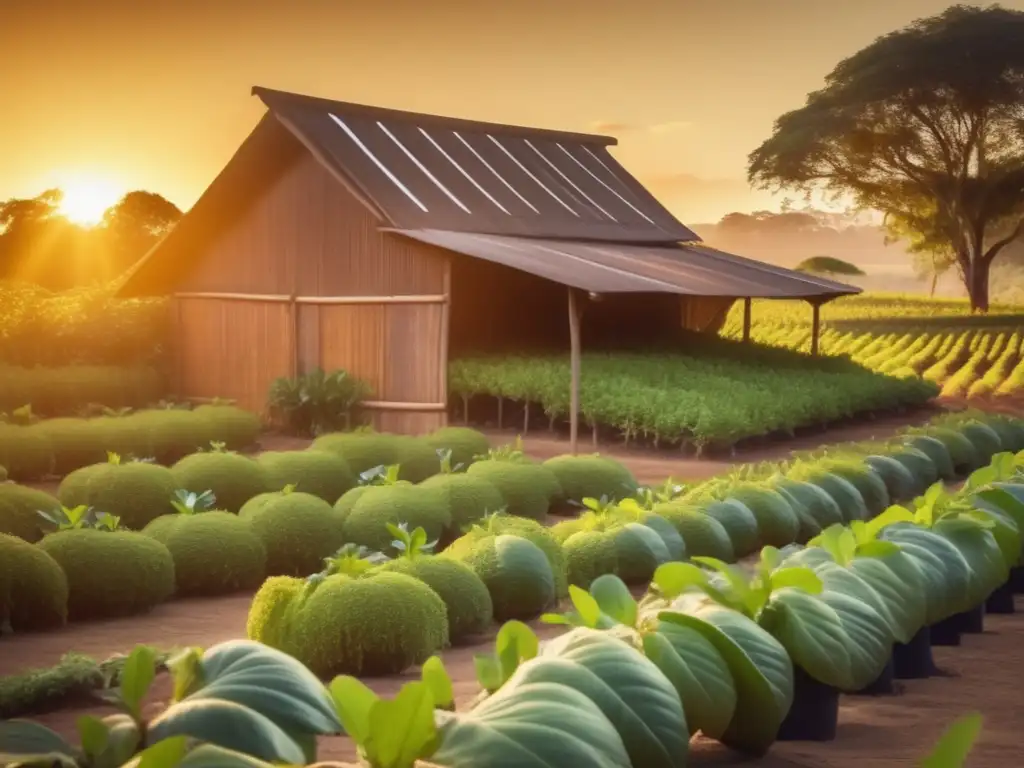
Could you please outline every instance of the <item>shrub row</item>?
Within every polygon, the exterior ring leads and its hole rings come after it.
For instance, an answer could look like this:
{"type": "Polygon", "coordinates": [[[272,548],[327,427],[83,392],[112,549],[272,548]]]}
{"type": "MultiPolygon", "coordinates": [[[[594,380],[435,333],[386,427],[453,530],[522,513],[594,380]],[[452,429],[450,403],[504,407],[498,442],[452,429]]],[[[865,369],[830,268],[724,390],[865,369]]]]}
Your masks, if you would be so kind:
{"type": "Polygon", "coordinates": [[[103,406],[113,409],[142,407],[160,400],[165,393],[163,381],[158,371],[151,367],[133,367],[73,365],[54,368],[26,368],[0,364],[0,412],[9,413],[28,405],[37,416],[76,416],[87,410],[103,406]]]}
{"type": "Polygon", "coordinates": [[[63,475],[79,468],[104,461],[111,452],[127,457],[150,458],[163,463],[171,463],[188,454],[218,441],[233,449],[249,447],[255,442],[261,428],[258,417],[233,406],[208,405],[189,410],[172,409],[139,411],[128,415],[91,418],[58,418],[45,420],[29,425],[0,424],[0,466],[5,467],[9,478],[16,480],[35,480],[52,474],[63,475]]]}

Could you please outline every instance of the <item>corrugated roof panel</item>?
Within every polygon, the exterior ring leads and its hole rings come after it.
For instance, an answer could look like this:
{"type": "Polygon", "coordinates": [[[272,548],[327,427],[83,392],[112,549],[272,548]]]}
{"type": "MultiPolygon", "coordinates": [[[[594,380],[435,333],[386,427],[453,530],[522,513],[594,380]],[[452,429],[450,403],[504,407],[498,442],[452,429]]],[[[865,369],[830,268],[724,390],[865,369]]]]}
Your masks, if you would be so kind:
{"type": "Polygon", "coordinates": [[[832,297],[860,292],[859,288],[810,276],[717,251],[682,245],[663,246],[529,238],[431,230],[389,230],[419,241],[469,256],[495,262],[573,287],[597,293],[652,292],[702,296],[777,298],[801,298],[832,297]]]}
{"type": "Polygon", "coordinates": [[[605,138],[451,119],[342,103],[257,88],[253,90],[282,122],[336,166],[401,229],[427,229],[557,238],[666,243],[700,238],[679,222],[609,155],[605,146],[615,141],[605,138]]]}

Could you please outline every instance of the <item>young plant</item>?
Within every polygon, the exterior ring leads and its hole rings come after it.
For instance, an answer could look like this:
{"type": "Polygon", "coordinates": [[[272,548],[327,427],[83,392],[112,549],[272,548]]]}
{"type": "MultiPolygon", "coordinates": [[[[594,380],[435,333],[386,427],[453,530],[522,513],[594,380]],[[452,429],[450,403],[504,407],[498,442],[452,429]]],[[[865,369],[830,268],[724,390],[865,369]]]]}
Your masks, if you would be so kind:
{"type": "Polygon", "coordinates": [[[407,529],[409,524],[404,522],[397,525],[386,523],[387,530],[396,538],[390,543],[400,554],[399,556],[408,559],[415,559],[423,554],[432,554],[432,550],[438,543],[437,539],[431,542],[427,542],[427,533],[422,527],[418,527],[411,532],[407,529]]]}
{"type": "Polygon", "coordinates": [[[92,529],[108,531],[118,530],[120,517],[111,515],[105,512],[100,512],[87,505],[81,505],[71,508],[62,505],[59,510],[46,511],[37,509],[37,514],[41,517],[57,531],[81,529],[92,529]]]}
{"type": "Polygon", "coordinates": [[[28,426],[34,424],[39,420],[32,410],[31,404],[27,404],[15,409],[9,413],[0,413],[0,423],[6,423],[19,426],[28,426]]]}
{"type": "Polygon", "coordinates": [[[529,460],[524,451],[523,444],[521,436],[517,436],[514,443],[490,449],[487,453],[474,456],[474,461],[489,460],[515,462],[525,462],[529,460]]]}
{"type": "MultiPolygon", "coordinates": [[[[616,508],[616,501],[606,496],[602,496],[598,499],[588,497],[584,498],[580,501],[570,500],[570,504],[579,508],[588,510],[598,515],[607,514],[616,508]]],[[[632,501],[636,503],[634,500],[630,499],[626,501],[632,501]]]]}
{"type": "Polygon", "coordinates": [[[327,432],[351,427],[353,409],[370,393],[370,389],[365,383],[342,370],[326,373],[319,368],[294,378],[280,377],[273,382],[268,398],[271,411],[280,422],[292,432],[314,436],[327,432]]]}
{"type": "Polygon", "coordinates": [[[208,452],[213,453],[227,453],[232,452],[227,450],[225,442],[221,441],[215,441],[211,440],[209,443],[209,447],[208,452]]]}
{"type": "Polygon", "coordinates": [[[657,487],[643,486],[637,489],[634,495],[630,500],[638,504],[643,509],[649,511],[657,504],[671,501],[683,495],[686,491],[685,485],[677,484],[673,478],[668,478],[662,485],[657,487]]]}
{"type": "Polygon", "coordinates": [[[956,719],[944,732],[939,741],[933,748],[929,755],[921,761],[920,768],[963,768],[970,753],[981,731],[983,720],[980,713],[973,713],[956,719]]]}
{"type": "Polygon", "coordinates": [[[184,489],[178,489],[170,503],[177,513],[185,515],[191,515],[212,510],[216,502],[216,497],[211,489],[198,494],[184,489]]]}
{"type": "Polygon", "coordinates": [[[118,418],[127,416],[132,413],[134,409],[130,407],[121,407],[115,408],[107,407],[103,407],[102,411],[102,415],[106,417],[118,418]]]}
{"type": "Polygon", "coordinates": [[[539,651],[539,640],[532,630],[525,624],[519,621],[513,620],[507,622],[500,628],[495,641],[495,653],[491,655],[475,655],[474,660],[476,674],[481,687],[488,693],[494,693],[509,679],[522,663],[536,657],[539,651]]]}
{"type": "Polygon", "coordinates": [[[314,584],[318,583],[328,576],[339,574],[357,577],[389,559],[384,554],[372,551],[365,546],[349,543],[341,547],[335,554],[324,559],[324,569],[306,580],[314,584]]]}
{"type": "Polygon", "coordinates": [[[399,480],[400,465],[396,464],[387,466],[383,465],[379,465],[366,470],[360,473],[358,480],[359,485],[364,486],[388,486],[397,484],[399,480]]]}
{"type": "Polygon", "coordinates": [[[435,449],[440,462],[440,474],[450,474],[457,473],[465,469],[465,465],[462,463],[452,464],[452,449],[435,449]]]}

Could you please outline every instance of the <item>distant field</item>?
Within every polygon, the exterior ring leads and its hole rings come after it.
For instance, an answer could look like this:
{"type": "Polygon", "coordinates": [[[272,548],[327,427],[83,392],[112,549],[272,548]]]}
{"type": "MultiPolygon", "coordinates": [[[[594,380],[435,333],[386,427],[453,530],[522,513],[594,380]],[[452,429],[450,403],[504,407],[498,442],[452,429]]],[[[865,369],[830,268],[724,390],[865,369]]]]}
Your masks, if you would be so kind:
{"type": "MultiPolygon", "coordinates": [[[[967,301],[881,294],[867,294],[838,300],[822,307],[821,352],[829,356],[844,355],[872,370],[899,377],[919,377],[939,385],[943,397],[966,398],[1024,395],[1024,305],[994,305],[988,315],[971,315],[967,301]]],[[[758,301],[753,305],[751,336],[759,344],[806,352],[810,348],[811,312],[806,303],[758,301]]],[[[728,338],[739,338],[742,333],[742,303],[733,308],[721,333],[728,338]]]]}

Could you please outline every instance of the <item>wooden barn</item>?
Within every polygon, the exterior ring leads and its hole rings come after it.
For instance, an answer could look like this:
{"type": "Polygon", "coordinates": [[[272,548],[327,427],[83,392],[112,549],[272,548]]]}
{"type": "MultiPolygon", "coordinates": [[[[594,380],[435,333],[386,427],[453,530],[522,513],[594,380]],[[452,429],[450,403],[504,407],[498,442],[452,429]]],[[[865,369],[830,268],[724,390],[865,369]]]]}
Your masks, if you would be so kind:
{"type": "Polygon", "coordinates": [[[688,330],[716,329],[735,300],[754,297],[806,299],[812,307],[859,289],[707,248],[610,155],[614,138],[469,121],[343,103],[254,87],[268,112],[179,225],[132,270],[121,289],[121,296],[174,295],[175,394],[191,399],[231,398],[247,408],[262,412],[272,380],[316,368],[346,370],[371,384],[377,428],[415,434],[447,422],[447,360],[465,354],[557,346],[564,349],[643,341],[688,330]]]}

